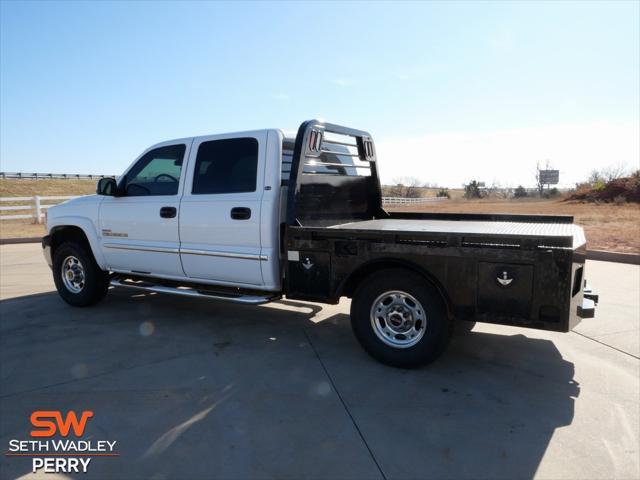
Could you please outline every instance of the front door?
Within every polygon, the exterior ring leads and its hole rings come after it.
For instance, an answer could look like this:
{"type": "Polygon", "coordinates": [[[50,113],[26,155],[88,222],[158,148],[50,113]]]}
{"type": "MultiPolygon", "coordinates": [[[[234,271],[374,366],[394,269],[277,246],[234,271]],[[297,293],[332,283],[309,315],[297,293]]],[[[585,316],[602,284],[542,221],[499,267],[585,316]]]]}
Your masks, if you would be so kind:
{"type": "Polygon", "coordinates": [[[188,155],[191,139],[169,143],[152,149],[141,156],[119,180],[118,187],[123,196],[113,197],[105,197],[100,208],[100,239],[108,268],[114,271],[177,277],[184,277],[179,254],[180,243],[179,236],[179,219],[180,197],[184,181],[184,170],[183,165],[188,155]]]}
{"type": "Polygon", "coordinates": [[[180,207],[180,228],[182,264],[186,275],[194,279],[204,279],[223,284],[250,287],[264,285],[260,263],[267,260],[261,255],[260,226],[261,202],[263,191],[267,133],[263,132],[252,132],[237,136],[224,135],[196,138],[192,146],[185,188],[180,207]]]}

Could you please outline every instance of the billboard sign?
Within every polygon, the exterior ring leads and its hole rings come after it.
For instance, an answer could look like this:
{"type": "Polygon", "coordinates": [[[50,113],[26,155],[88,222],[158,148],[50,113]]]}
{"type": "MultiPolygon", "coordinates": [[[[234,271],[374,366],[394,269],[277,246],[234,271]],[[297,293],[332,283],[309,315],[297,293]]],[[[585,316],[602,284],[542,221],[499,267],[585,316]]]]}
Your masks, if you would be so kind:
{"type": "Polygon", "coordinates": [[[559,170],[539,170],[539,184],[559,184],[559,170]]]}

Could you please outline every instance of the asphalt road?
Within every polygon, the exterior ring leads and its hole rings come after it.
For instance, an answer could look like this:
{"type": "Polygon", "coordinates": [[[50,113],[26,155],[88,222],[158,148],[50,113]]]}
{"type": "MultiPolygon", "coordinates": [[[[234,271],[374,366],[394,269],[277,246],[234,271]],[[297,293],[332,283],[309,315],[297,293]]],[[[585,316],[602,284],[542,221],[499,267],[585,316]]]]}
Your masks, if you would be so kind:
{"type": "MultiPolygon", "coordinates": [[[[89,439],[117,441],[118,457],[93,457],[88,475],[67,475],[73,478],[437,478],[639,478],[640,332],[640,267],[588,261],[587,277],[602,299],[595,319],[584,320],[574,333],[562,334],[484,325],[454,337],[447,353],[430,367],[409,371],[387,368],[370,359],[358,346],[349,328],[347,301],[335,307],[290,301],[255,307],[113,290],[96,308],[75,309],[60,301],[37,244],[0,246],[0,444],[6,453],[10,439],[28,439],[32,410],[93,410],[84,436],[89,439]]],[[[0,474],[2,478],[30,477],[31,459],[2,456],[0,474]]]]}

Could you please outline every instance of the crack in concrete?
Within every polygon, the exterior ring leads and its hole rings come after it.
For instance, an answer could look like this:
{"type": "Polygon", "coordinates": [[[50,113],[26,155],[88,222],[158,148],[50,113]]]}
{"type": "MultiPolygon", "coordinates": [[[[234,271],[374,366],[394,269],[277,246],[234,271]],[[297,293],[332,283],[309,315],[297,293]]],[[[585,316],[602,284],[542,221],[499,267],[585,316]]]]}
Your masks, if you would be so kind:
{"type": "Polygon", "coordinates": [[[326,375],[330,383],[342,405],[345,411],[349,417],[357,432],[370,455],[380,474],[383,480],[387,480],[387,477],[381,467],[358,425],[348,407],[345,401],[341,395],[333,379],[321,358],[305,328],[303,328],[303,332],[307,340],[326,375]]]}
{"type": "Polygon", "coordinates": [[[636,359],[640,360],[640,356],[637,356],[631,353],[625,351],[609,344],[603,342],[592,337],[590,337],[586,335],[576,331],[573,331],[573,333],[577,334],[584,338],[585,338],[602,345],[619,352],[629,356],[636,359]]]}

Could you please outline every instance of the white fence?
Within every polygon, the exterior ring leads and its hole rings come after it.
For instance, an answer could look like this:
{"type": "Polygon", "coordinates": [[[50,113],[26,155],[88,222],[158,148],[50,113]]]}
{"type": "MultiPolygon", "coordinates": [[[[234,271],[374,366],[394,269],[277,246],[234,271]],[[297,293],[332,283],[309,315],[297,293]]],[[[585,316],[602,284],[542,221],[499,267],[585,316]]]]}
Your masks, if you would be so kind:
{"type": "Polygon", "coordinates": [[[0,172],[0,179],[28,179],[32,180],[45,179],[71,179],[75,180],[84,179],[98,179],[110,176],[108,175],[76,174],[39,173],[19,172],[0,172]]]}
{"type": "Polygon", "coordinates": [[[65,200],[76,198],[76,196],[36,196],[30,197],[0,197],[0,212],[3,213],[6,211],[30,211],[30,213],[25,213],[5,215],[5,214],[0,215],[0,220],[27,219],[32,219],[34,223],[41,223],[44,216],[43,210],[44,210],[65,200]],[[20,205],[2,206],[2,202],[20,203],[20,205]],[[42,201],[56,201],[53,203],[43,204],[42,201]]]}
{"type": "Polygon", "coordinates": [[[420,197],[416,198],[394,197],[382,197],[383,205],[409,205],[431,203],[447,200],[447,197],[420,197]]]}

